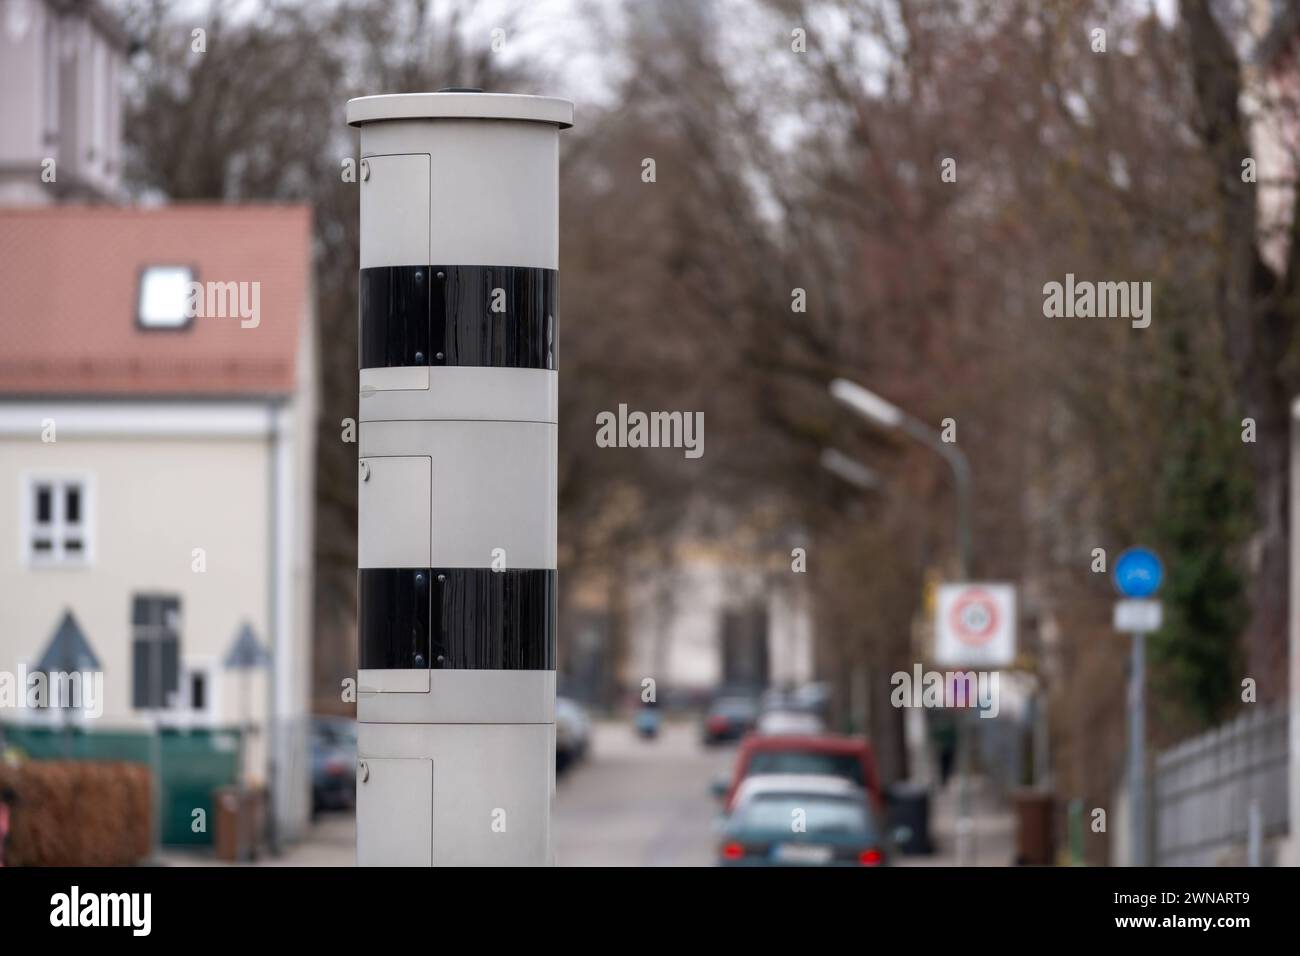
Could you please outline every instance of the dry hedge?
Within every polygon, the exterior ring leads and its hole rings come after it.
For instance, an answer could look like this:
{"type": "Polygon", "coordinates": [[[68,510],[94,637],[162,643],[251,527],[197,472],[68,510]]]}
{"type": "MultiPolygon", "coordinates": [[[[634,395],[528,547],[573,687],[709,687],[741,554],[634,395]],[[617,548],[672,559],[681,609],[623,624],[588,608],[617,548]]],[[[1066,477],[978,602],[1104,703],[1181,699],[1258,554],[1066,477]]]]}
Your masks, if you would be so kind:
{"type": "Polygon", "coordinates": [[[78,761],[27,761],[15,766],[0,765],[0,791],[10,789],[16,797],[12,810],[5,864],[37,866],[80,865],[103,866],[136,864],[148,856],[151,848],[152,786],[150,770],[143,765],[123,762],[78,761]]]}

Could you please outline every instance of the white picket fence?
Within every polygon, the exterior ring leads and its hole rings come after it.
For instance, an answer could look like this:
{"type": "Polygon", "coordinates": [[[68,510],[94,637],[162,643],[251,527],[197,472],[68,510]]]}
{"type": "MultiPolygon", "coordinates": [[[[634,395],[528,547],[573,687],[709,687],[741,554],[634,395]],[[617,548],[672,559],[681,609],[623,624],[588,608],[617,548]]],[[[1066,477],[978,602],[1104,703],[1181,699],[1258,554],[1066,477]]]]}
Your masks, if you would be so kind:
{"type": "Polygon", "coordinates": [[[1244,861],[1252,803],[1257,803],[1264,840],[1287,832],[1288,716],[1286,709],[1252,711],[1212,731],[1186,741],[1157,755],[1153,781],[1155,837],[1155,860],[1158,865],[1203,866],[1244,861]]]}

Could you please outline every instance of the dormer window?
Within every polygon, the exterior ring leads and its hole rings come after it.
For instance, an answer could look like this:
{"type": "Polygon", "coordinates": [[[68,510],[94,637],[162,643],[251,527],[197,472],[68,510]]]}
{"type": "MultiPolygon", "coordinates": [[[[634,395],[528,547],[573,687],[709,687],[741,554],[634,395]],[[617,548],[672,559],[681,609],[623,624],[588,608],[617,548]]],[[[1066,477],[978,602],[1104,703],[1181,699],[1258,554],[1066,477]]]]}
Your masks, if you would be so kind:
{"type": "Polygon", "coordinates": [[[194,270],[187,266],[158,265],[145,267],[140,277],[136,320],[141,328],[155,330],[179,330],[187,327],[191,321],[188,306],[190,287],[194,277],[194,270]]]}

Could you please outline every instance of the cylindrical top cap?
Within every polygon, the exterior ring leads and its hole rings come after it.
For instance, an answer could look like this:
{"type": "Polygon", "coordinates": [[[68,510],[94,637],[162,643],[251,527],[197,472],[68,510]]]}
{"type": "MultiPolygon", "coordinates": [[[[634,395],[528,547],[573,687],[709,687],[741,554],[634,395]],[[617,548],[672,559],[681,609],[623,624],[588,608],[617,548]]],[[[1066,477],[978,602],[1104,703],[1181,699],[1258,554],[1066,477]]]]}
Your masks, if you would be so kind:
{"type": "Polygon", "coordinates": [[[358,127],[368,123],[396,120],[431,119],[491,119],[546,123],[564,129],[573,126],[573,103],[559,98],[514,94],[467,92],[441,92],[437,93],[387,94],[360,97],[348,101],[346,109],[347,124],[358,127]]]}

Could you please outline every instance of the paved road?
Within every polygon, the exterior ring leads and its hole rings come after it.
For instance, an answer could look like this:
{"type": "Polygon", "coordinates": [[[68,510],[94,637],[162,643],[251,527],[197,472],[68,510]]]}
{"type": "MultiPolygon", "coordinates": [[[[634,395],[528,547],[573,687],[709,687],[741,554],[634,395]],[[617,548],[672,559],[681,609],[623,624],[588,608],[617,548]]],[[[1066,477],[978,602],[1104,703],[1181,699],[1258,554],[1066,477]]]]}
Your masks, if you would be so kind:
{"type": "MultiPolygon", "coordinates": [[[[670,725],[656,742],[637,740],[629,724],[601,723],[594,728],[593,752],[588,761],[559,779],[553,817],[557,865],[666,866],[712,865],[716,848],[714,822],[718,806],[709,793],[712,780],[728,773],[734,760],[735,746],[705,750],[698,741],[698,728],[693,724],[670,725]]],[[[1014,827],[1008,806],[998,803],[982,779],[972,780],[975,866],[1008,866],[1014,854],[1014,827]]],[[[937,851],[928,857],[894,857],[896,866],[952,866],[958,863],[955,843],[957,792],[955,782],[935,796],[931,829],[937,851]]]]}
{"type": "Polygon", "coordinates": [[[699,742],[698,727],[693,723],[666,724],[658,739],[646,742],[636,737],[629,723],[601,723],[594,725],[592,750],[586,762],[560,777],[554,806],[553,829],[557,866],[711,866],[715,852],[714,820],[718,807],[710,792],[711,781],[729,771],[735,748],[704,749],[699,742]]]}

